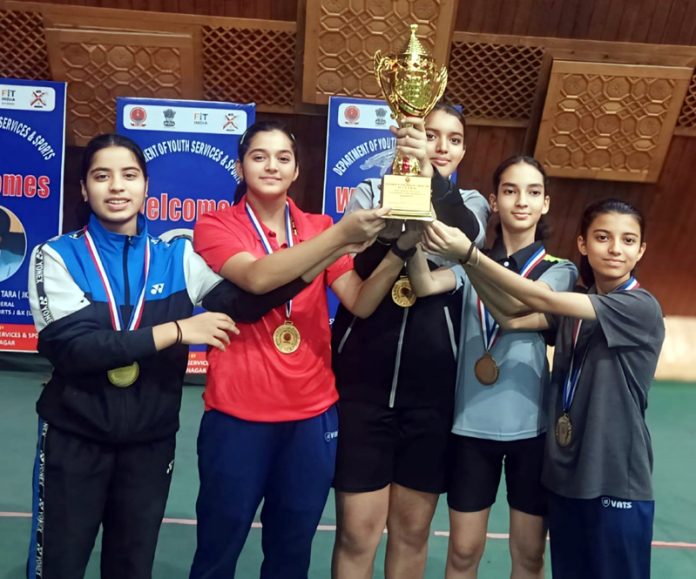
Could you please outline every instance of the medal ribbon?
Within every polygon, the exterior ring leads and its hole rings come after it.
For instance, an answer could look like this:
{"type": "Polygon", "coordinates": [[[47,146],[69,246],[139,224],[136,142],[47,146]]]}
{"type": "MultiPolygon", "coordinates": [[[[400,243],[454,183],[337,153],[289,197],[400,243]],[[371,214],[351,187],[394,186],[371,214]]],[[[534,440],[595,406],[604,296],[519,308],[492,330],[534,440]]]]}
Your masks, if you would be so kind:
{"type": "MultiPolygon", "coordinates": [[[[98,250],[86,226],[84,232],[84,237],[87,248],[96,268],[106,293],[112,326],[117,331],[121,331],[124,326],[120,310],[116,303],[112,289],[105,269],[98,250]]],[[[140,292],[135,306],[131,312],[130,318],[127,329],[130,331],[137,329],[141,321],[150,263],[150,245],[148,239],[145,246],[144,269],[144,276],[143,285],[140,292]]]]}
{"type": "MultiPolygon", "coordinates": [[[[486,352],[490,351],[499,336],[500,330],[499,324],[487,309],[482,301],[477,296],[477,307],[481,324],[483,341],[486,352]]],[[[529,276],[535,267],[545,258],[546,254],[545,248],[542,246],[527,260],[521,270],[519,275],[525,278],[529,276]]]]}
{"type": "MultiPolygon", "coordinates": [[[[581,360],[577,353],[577,343],[579,338],[582,321],[581,319],[577,319],[574,324],[573,335],[573,347],[570,367],[563,387],[563,412],[568,413],[573,401],[587,350],[586,348],[581,360]]],[[[613,291],[630,291],[639,288],[640,285],[635,277],[631,276],[628,280],[613,291]]]]}
{"type": "MultiPolygon", "coordinates": [[[[264,232],[261,224],[255,214],[250,204],[246,201],[245,208],[248,216],[255,230],[259,236],[262,244],[267,255],[273,254],[274,252],[272,247],[264,232]]],[[[286,200],[285,213],[286,241],[288,248],[293,247],[294,243],[292,233],[292,228],[290,214],[289,204],[286,200]]],[[[285,303],[286,319],[290,319],[292,307],[292,298],[285,303]]]]}

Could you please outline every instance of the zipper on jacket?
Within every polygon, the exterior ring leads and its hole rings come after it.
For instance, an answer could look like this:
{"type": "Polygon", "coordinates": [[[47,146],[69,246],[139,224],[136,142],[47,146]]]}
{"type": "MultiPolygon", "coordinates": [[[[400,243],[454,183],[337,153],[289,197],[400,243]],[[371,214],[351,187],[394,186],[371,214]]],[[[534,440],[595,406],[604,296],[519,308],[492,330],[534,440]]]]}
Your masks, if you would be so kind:
{"type": "Polygon", "coordinates": [[[400,329],[399,338],[395,360],[395,364],[388,404],[389,408],[393,408],[395,404],[395,400],[399,374],[401,356],[402,354],[405,330],[407,320],[408,316],[409,308],[404,308],[404,313],[400,329]]]}
{"type": "Polygon", "coordinates": [[[351,332],[357,318],[354,316],[349,326],[346,330],[338,345],[337,349],[337,353],[340,355],[351,332]]]}
{"type": "Polygon", "coordinates": [[[123,263],[124,285],[125,290],[124,301],[124,305],[130,308],[130,290],[129,286],[128,265],[128,255],[129,247],[131,243],[131,237],[127,236],[125,241],[123,255],[123,263]]]}
{"type": "MultiPolygon", "coordinates": [[[[132,236],[127,236],[125,240],[123,254],[124,299],[124,303],[129,318],[132,311],[130,301],[130,288],[128,270],[128,258],[129,250],[132,240],[132,236]]],[[[128,422],[129,418],[128,393],[129,388],[123,388],[119,397],[119,403],[123,413],[119,424],[121,427],[121,434],[128,432],[129,428],[128,422]]],[[[123,317],[123,310],[121,310],[123,323],[127,324],[127,318],[123,317]]],[[[122,331],[127,329],[125,326],[122,331]]]]}
{"type": "Polygon", "coordinates": [[[458,349],[454,333],[454,329],[449,310],[448,306],[444,306],[444,313],[452,350],[455,362],[457,359],[458,349]]]}

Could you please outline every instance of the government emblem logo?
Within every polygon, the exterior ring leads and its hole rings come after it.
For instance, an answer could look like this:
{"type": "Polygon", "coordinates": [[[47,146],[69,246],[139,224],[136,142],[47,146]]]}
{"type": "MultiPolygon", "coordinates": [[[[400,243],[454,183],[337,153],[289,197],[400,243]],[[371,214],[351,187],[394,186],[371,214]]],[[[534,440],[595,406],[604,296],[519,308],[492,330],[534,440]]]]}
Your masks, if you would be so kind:
{"type": "Polygon", "coordinates": [[[163,112],[165,119],[163,123],[165,127],[171,128],[175,126],[174,118],[177,112],[172,109],[165,109],[163,112]]]}
{"type": "Polygon", "coordinates": [[[133,107],[130,112],[130,116],[131,126],[138,127],[146,125],[147,114],[146,110],[142,107],[133,107]]]}

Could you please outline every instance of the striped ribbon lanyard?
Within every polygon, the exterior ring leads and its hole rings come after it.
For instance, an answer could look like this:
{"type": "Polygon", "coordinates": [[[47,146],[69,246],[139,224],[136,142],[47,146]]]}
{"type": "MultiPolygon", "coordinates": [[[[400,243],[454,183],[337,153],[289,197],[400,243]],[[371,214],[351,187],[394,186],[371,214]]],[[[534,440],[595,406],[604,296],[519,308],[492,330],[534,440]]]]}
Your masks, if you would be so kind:
{"type": "MultiPolygon", "coordinates": [[[[124,327],[120,309],[118,306],[102,260],[96,245],[91,235],[85,226],[84,235],[85,242],[89,253],[94,263],[105,291],[113,329],[120,332],[124,327]]],[[[140,325],[145,298],[145,293],[147,285],[147,281],[150,265],[150,242],[147,238],[145,249],[143,283],[135,306],[131,313],[129,322],[127,328],[130,331],[137,329],[140,325]]]]}
{"type": "MultiPolygon", "coordinates": [[[[248,216],[253,226],[259,237],[267,255],[273,254],[274,252],[267,237],[264,232],[262,226],[249,203],[245,201],[245,208],[248,216]]],[[[285,212],[286,242],[289,249],[294,246],[289,204],[286,200],[285,212]]],[[[285,303],[286,319],[290,319],[292,308],[292,298],[285,303]]]]}
{"type": "MultiPolygon", "coordinates": [[[[586,347],[581,357],[578,352],[577,347],[583,320],[579,319],[574,321],[573,336],[573,341],[570,367],[563,386],[563,413],[568,413],[572,405],[579,381],[579,380],[587,351],[586,347]]],[[[615,289],[614,291],[629,291],[637,289],[640,285],[635,277],[631,276],[628,280],[615,289]]]]}
{"type": "MultiPolygon", "coordinates": [[[[483,339],[485,351],[489,352],[499,337],[500,330],[500,326],[487,309],[481,299],[477,297],[477,308],[481,325],[481,331],[483,339]]],[[[546,249],[542,246],[526,261],[519,275],[527,279],[535,267],[542,262],[546,255],[546,249]]]]}

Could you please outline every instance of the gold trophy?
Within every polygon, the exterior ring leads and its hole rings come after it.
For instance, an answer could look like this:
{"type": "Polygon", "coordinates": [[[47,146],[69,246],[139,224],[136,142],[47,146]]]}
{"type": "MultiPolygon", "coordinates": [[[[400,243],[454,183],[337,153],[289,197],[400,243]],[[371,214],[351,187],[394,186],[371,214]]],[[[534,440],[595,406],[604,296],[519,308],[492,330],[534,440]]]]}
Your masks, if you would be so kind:
{"type": "MultiPolygon", "coordinates": [[[[434,61],[421,44],[416,36],[417,25],[410,25],[411,33],[407,48],[400,54],[382,56],[380,51],[375,52],[374,63],[377,81],[396,121],[403,115],[423,118],[428,115],[444,92],[447,81],[447,71],[445,67],[437,67],[434,61]]],[[[397,152],[392,167],[392,174],[384,176],[382,186],[382,206],[391,208],[391,213],[386,217],[396,219],[433,221],[431,205],[431,179],[419,176],[420,166],[418,160],[397,152]]]]}

